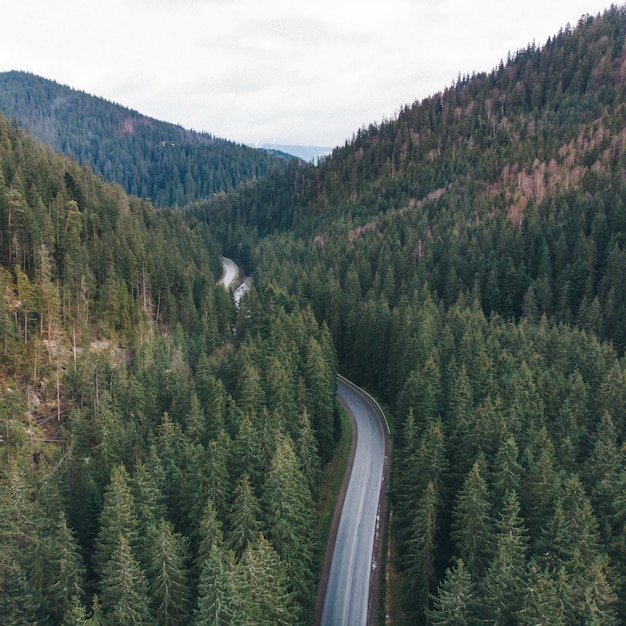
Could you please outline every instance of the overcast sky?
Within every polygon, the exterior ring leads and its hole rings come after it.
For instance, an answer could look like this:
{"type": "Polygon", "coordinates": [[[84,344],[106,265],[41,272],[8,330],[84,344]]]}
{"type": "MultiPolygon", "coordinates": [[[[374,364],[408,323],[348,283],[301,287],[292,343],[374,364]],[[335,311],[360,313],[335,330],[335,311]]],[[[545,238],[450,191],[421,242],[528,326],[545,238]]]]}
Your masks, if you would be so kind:
{"type": "Polygon", "coordinates": [[[569,22],[573,27],[583,14],[597,15],[611,4],[606,0],[108,0],[7,0],[2,8],[2,34],[0,38],[0,71],[15,69],[28,71],[138,110],[144,114],[243,143],[272,143],[332,146],[341,144],[359,128],[394,116],[400,107],[442,90],[460,74],[490,70],[508,55],[534,41],[539,45],[569,22]]]}

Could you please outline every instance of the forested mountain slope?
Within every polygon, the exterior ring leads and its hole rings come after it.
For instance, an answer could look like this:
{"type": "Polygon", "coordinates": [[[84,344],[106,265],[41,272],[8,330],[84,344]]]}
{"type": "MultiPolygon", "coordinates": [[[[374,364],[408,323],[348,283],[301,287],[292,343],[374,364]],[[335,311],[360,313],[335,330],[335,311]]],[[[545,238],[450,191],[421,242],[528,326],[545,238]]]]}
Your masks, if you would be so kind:
{"type": "Polygon", "coordinates": [[[334,402],[337,369],[329,329],[318,324],[311,310],[272,288],[254,293],[237,321],[231,295],[217,283],[220,250],[207,224],[185,219],[180,211],[155,209],[148,201],[130,197],[89,170],[41,146],[0,114],[0,623],[7,626],[29,624],[169,624],[291,624],[311,622],[320,559],[314,502],[319,486],[321,463],[332,455],[336,434],[334,402]]]}
{"type": "Polygon", "coordinates": [[[209,208],[211,222],[221,224],[230,246],[246,240],[235,225],[249,223],[261,234],[280,229],[308,230],[320,249],[338,227],[355,241],[370,237],[385,239],[394,248],[388,269],[396,282],[427,278],[430,287],[450,305],[463,291],[476,289],[484,312],[494,311],[520,319],[525,299],[535,312],[593,329],[600,337],[613,340],[620,351],[626,347],[626,310],[615,294],[623,293],[621,239],[625,230],[623,173],[626,63],[622,9],[616,9],[603,19],[583,18],[577,29],[563,31],[543,46],[518,51],[509,62],[490,73],[461,78],[455,85],[432,97],[403,108],[396,120],[364,129],[317,168],[291,163],[286,176],[277,175],[249,192],[221,199],[209,208]]]}
{"type": "Polygon", "coordinates": [[[402,109],[397,119],[363,129],[316,168],[298,163],[242,192],[189,207],[189,214],[211,222],[226,251],[254,268],[257,289],[281,288],[312,306],[318,320],[327,322],[337,349],[340,371],[379,393],[393,407],[395,442],[393,565],[399,574],[388,593],[395,622],[415,624],[617,624],[626,621],[625,510],[626,372],[623,356],[626,345],[626,49],[626,8],[613,7],[600,17],[585,16],[544,43],[517,52],[491,72],[463,77],[442,92],[402,109]]]}
{"type": "Polygon", "coordinates": [[[106,180],[119,183],[130,194],[149,199],[158,206],[182,205],[191,201],[209,197],[214,193],[236,189],[240,183],[264,176],[275,168],[282,168],[286,155],[279,155],[241,145],[203,133],[199,133],[147,117],[127,108],[29,73],[12,71],[0,74],[0,109],[9,120],[15,119],[39,141],[50,144],[54,150],[62,152],[104,176],[106,180]]]}

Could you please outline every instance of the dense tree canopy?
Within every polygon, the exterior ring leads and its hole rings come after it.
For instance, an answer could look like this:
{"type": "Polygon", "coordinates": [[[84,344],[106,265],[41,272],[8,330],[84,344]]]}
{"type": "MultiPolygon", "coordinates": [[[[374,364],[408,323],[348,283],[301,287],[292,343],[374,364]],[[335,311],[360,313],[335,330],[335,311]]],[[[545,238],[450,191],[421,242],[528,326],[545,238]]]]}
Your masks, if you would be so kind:
{"type": "Polygon", "coordinates": [[[626,430],[626,225],[625,212],[626,9],[613,7],[600,17],[586,16],[543,44],[518,51],[490,73],[462,77],[443,92],[402,109],[396,119],[364,129],[317,167],[294,162],[250,186],[174,212],[126,196],[85,169],[40,148],[0,117],[0,349],[3,439],[0,449],[0,610],[13,622],[114,623],[122,601],[137,623],[294,623],[311,621],[319,552],[312,512],[322,466],[332,455],[338,432],[334,398],[337,370],[375,391],[390,409],[394,443],[391,581],[388,591],[396,624],[477,624],[616,624],[626,621],[626,463],[624,457],[626,430]],[[254,287],[236,310],[225,290],[215,288],[219,247],[254,272],[254,287]],[[63,567],[52,558],[42,570],[42,554],[67,554],[63,567]]]}
{"type": "Polygon", "coordinates": [[[335,404],[336,359],[328,329],[318,323],[310,308],[274,289],[257,290],[238,317],[230,292],[215,283],[220,271],[219,246],[207,224],[129,196],[86,169],[41,147],[0,115],[0,418],[3,422],[0,443],[0,616],[1,623],[182,624],[216,619],[215,597],[224,597],[223,614],[241,624],[262,615],[270,623],[310,622],[320,559],[313,492],[319,489],[321,461],[330,457],[336,441],[335,404]]]}
{"type": "Polygon", "coordinates": [[[149,199],[158,206],[174,206],[209,197],[216,193],[233,191],[243,182],[263,177],[274,169],[282,169],[289,155],[260,150],[147,117],[127,108],[29,73],[12,71],[0,73],[0,109],[9,120],[14,119],[36,139],[101,174],[107,181],[119,183],[127,193],[149,199]]]}
{"type": "Polygon", "coordinates": [[[612,6],[602,17],[583,16],[575,28],[566,27],[544,44],[517,51],[490,73],[464,76],[442,92],[403,108],[395,119],[363,129],[317,167],[291,164],[283,175],[270,177],[239,193],[188,207],[188,214],[211,223],[227,251],[255,269],[255,285],[291,293],[329,328],[342,373],[369,387],[387,402],[394,416],[395,472],[392,494],[395,555],[392,564],[400,573],[398,622],[529,624],[542,610],[556,623],[614,623],[625,618],[623,554],[623,486],[626,407],[623,397],[626,305],[624,145],[626,9],[612,6]],[[450,593],[460,594],[453,611],[450,593]]]}

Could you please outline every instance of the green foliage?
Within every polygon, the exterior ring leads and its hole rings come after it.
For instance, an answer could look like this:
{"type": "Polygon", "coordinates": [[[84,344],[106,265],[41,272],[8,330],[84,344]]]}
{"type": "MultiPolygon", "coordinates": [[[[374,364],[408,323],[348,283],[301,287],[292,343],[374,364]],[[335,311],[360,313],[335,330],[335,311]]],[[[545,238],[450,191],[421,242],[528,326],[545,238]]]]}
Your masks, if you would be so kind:
{"type": "Polygon", "coordinates": [[[239,618],[239,603],[237,587],[235,579],[235,565],[234,560],[230,555],[222,553],[218,546],[212,545],[203,564],[198,591],[198,602],[194,614],[193,626],[228,626],[240,623],[239,618]]]}
{"type": "Polygon", "coordinates": [[[0,115],[0,419],[2,426],[0,458],[0,602],[15,619],[43,623],[188,623],[193,617],[202,570],[213,550],[233,546],[237,555],[224,556],[233,593],[232,616],[244,624],[248,618],[241,608],[243,591],[259,605],[264,593],[252,588],[256,580],[272,580],[274,567],[284,593],[274,614],[287,623],[311,620],[318,567],[314,503],[310,493],[318,492],[322,459],[331,455],[335,440],[336,357],[328,329],[316,321],[313,311],[270,285],[256,295],[256,305],[237,315],[237,334],[233,336],[236,312],[230,293],[214,283],[219,270],[219,248],[212,228],[195,219],[128,196],[82,167],[40,146],[0,115]],[[244,563],[254,561],[259,573],[250,579],[243,575],[244,563]],[[89,613],[86,602],[96,590],[102,598],[89,613]],[[271,551],[257,539],[261,533],[272,539],[271,551]],[[290,514],[282,515],[281,498],[289,505],[290,514]]]}
{"type": "MultiPolygon", "coordinates": [[[[338,432],[334,404],[337,369],[372,388],[391,408],[395,444],[392,489],[395,580],[387,593],[400,596],[410,623],[609,624],[626,621],[625,473],[623,456],[626,431],[626,307],[624,85],[625,10],[613,7],[599,18],[586,17],[546,42],[517,52],[491,73],[463,77],[441,93],[402,109],[396,119],[363,130],[317,167],[294,162],[252,185],[174,213],[128,198],[85,170],[40,149],[0,117],[0,232],[11,235],[0,239],[0,349],[3,440],[0,491],[0,601],[14,596],[38,618],[62,619],[50,604],[55,596],[40,556],[64,542],[70,555],[74,533],[85,556],[87,593],[102,589],[104,617],[110,621],[113,576],[121,536],[140,591],[142,570],[155,582],[153,529],[163,527],[173,554],[186,566],[183,546],[189,541],[191,603],[184,614],[198,623],[293,623],[310,621],[317,560],[313,514],[320,464],[331,456],[338,432]],[[225,290],[214,287],[218,254],[216,240],[254,272],[255,285],[235,310],[225,290]],[[62,439],[62,456],[43,444],[43,423],[49,436],[62,439]],[[59,410],[48,423],[38,405],[59,410]],[[102,351],[93,350],[94,339],[111,340],[102,351]]],[[[131,601],[137,607],[160,608],[163,595],[154,584],[131,601]]],[[[66,616],[84,617],[68,591],[81,577],[78,567],[60,601],[66,616]]]]}
{"type": "Polygon", "coordinates": [[[436,595],[433,599],[433,609],[426,612],[430,624],[434,626],[469,626],[472,622],[472,604],[475,591],[469,572],[465,569],[463,561],[459,560],[452,569],[447,569],[445,577],[440,584],[436,595]]]}
{"type": "Polygon", "coordinates": [[[104,492],[104,503],[99,522],[100,530],[96,542],[95,561],[100,572],[103,573],[113,554],[120,544],[120,539],[124,539],[125,546],[131,549],[138,549],[139,543],[138,528],[139,524],[136,512],[134,499],[131,492],[128,475],[124,467],[120,466],[113,469],[110,482],[104,492]]]}
{"type": "Polygon", "coordinates": [[[154,620],[149,608],[148,586],[143,572],[130,546],[124,537],[120,535],[118,544],[104,567],[102,575],[102,605],[104,614],[105,624],[109,625],[130,626],[154,624],[154,620]]]}
{"type": "Polygon", "coordinates": [[[265,538],[261,535],[254,544],[247,548],[236,568],[235,577],[239,597],[238,608],[240,616],[238,620],[243,623],[256,624],[263,626],[282,625],[287,626],[297,622],[299,611],[288,589],[288,578],[285,566],[276,552],[265,538]]]}
{"type": "Polygon", "coordinates": [[[186,542],[182,536],[173,531],[171,524],[162,519],[149,529],[147,540],[147,555],[146,574],[149,586],[153,613],[159,625],[164,626],[171,626],[189,624],[189,584],[187,567],[186,563],[188,558],[186,542]]]}
{"type": "Polygon", "coordinates": [[[229,534],[230,546],[236,554],[240,556],[244,552],[246,548],[256,540],[258,536],[260,528],[260,521],[261,508],[251,488],[249,478],[245,473],[235,490],[233,502],[230,515],[230,532],[229,534]]]}
{"type": "Polygon", "coordinates": [[[308,488],[307,482],[299,467],[290,439],[286,437],[276,450],[265,480],[262,499],[268,538],[272,546],[284,563],[290,587],[294,592],[299,605],[308,611],[312,607],[314,582],[311,577],[315,551],[313,528],[313,501],[308,488]]]}
{"type": "MultiPolygon", "coordinates": [[[[8,118],[15,119],[39,141],[89,167],[109,181],[120,183],[127,193],[150,199],[158,206],[174,206],[236,189],[241,182],[265,176],[274,169],[281,169],[284,165],[284,159],[262,150],[257,150],[203,133],[196,132],[150,118],[101,98],[92,96],[29,73],[12,71],[0,74],[0,108],[8,118]]],[[[78,203],[84,199],[82,191],[70,175],[65,181],[72,199],[78,203]]]]}
{"type": "Polygon", "coordinates": [[[483,617],[498,625],[512,624],[518,622],[518,616],[522,609],[522,604],[527,583],[527,536],[520,514],[519,500],[516,491],[508,491],[500,517],[496,523],[494,556],[484,578],[481,582],[482,594],[478,610],[483,617]]]}
{"type": "Polygon", "coordinates": [[[494,524],[490,513],[491,507],[488,499],[489,495],[487,484],[481,474],[481,464],[477,461],[468,475],[462,488],[458,493],[453,513],[453,526],[452,537],[456,543],[458,552],[466,570],[476,582],[484,575],[492,548],[491,544],[493,540],[494,524]]]}
{"type": "MultiPolygon", "coordinates": [[[[407,590],[409,620],[420,622],[439,606],[431,595],[460,556],[472,584],[466,619],[529,624],[543,612],[557,623],[583,623],[587,620],[625,618],[623,547],[624,505],[621,495],[626,409],[624,386],[626,238],[623,129],[625,97],[623,67],[626,10],[613,6],[600,17],[584,16],[575,28],[564,29],[544,44],[519,50],[490,73],[462,77],[446,90],[401,109],[396,119],[362,129],[317,167],[290,164],[285,170],[235,194],[188,207],[188,215],[214,225],[225,247],[254,268],[256,286],[236,329],[245,352],[241,364],[256,382],[247,391],[228,386],[236,399],[258,398],[270,411],[270,423],[299,441],[271,412],[284,388],[307,399],[290,376],[287,342],[274,338],[271,352],[249,350],[247,337],[272,336],[256,316],[260,306],[310,306],[333,340],[340,370],[378,393],[395,413],[394,477],[391,494],[401,591],[407,590]],[[261,398],[268,362],[273,370],[273,398],[261,398]],[[428,484],[437,506],[423,507],[428,484]]],[[[332,432],[310,414],[323,459],[327,445],[320,436],[332,432]]],[[[277,446],[275,438],[263,443],[266,468],[277,446]]]]}

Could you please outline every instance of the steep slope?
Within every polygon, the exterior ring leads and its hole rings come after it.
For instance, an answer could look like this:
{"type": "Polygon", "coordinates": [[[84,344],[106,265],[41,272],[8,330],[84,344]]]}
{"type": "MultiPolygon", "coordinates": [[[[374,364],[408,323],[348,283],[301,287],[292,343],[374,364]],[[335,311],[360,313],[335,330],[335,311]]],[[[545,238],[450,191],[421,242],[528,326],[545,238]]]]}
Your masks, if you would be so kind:
{"type": "Polygon", "coordinates": [[[626,369],[623,357],[626,346],[626,148],[624,129],[626,118],[626,8],[613,7],[600,17],[586,16],[539,47],[522,49],[490,73],[461,77],[454,86],[403,109],[397,119],[362,130],[317,167],[296,164],[243,192],[190,208],[191,213],[214,224],[227,253],[244,259],[254,270],[256,290],[283,290],[312,305],[318,319],[327,323],[338,351],[340,371],[383,396],[394,413],[393,549],[387,608],[397,623],[616,624],[626,621],[625,513],[623,488],[626,483],[626,369]]]}
{"type": "Polygon", "coordinates": [[[107,181],[120,183],[128,193],[151,199],[157,206],[173,206],[208,197],[217,192],[234,190],[241,182],[265,176],[271,169],[283,167],[285,155],[273,155],[263,150],[258,150],[147,117],[127,108],[29,73],[12,71],[0,74],[0,109],[8,119],[15,119],[39,141],[50,144],[54,150],[61,152],[101,173],[107,181]]]}
{"type": "Polygon", "coordinates": [[[40,145],[0,114],[0,529],[0,624],[83,622],[93,613],[93,623],[123,623],[130,615],[140,624],[208,622],[219,614],[237,623],[296,624],[311,621],[319,560],[314,497],[319,487],[321,462],[332,455],[336,434],[334,400],[336,385],[335,357],[328,330],[317,323],[311,311],[282,293],[251,295],[234,335],[235,309],[230,293],[215,283],[220,272],[219,249],[208,226],[126,194],[85,167],[40,145]]]}
{"type": "MultiPolygon", "coordinates": [[[[620,351],[626,348],[625,305],[615,294],[624,292],[618,268],[623,254],[620,241],[626,227],[623,215],[623,184],[626,59],[624,52],[624,10],[616,8],[600,19],[582,18],[577,28],[559,33],[542,47],[529,46],[489,73],[460,78],[456,85],[423,101],[403,108],[396,120],[360,130],[347,145],[337,150],[318,167],[291,164],[286,176],[276,175],[242,193],[193,209],[195,215],[207,214],[214,225],[224,224],[223,236],[233,248],[245,246],[246,235],[226,225],[232,215],[261,234],[291,228],[321,245],[341,237],[353,240],[379,238],[400,248],[386,252],[395,281],[407,280],[410,268],[450,305],[465,291],[476,289],[483,309],[520,319],[526,299],[536,315],[545,314],[566,322],[577,321],[615,343],[620,351]]],[[[374,276],[360,276],[365,291],[374,276]]]]}

